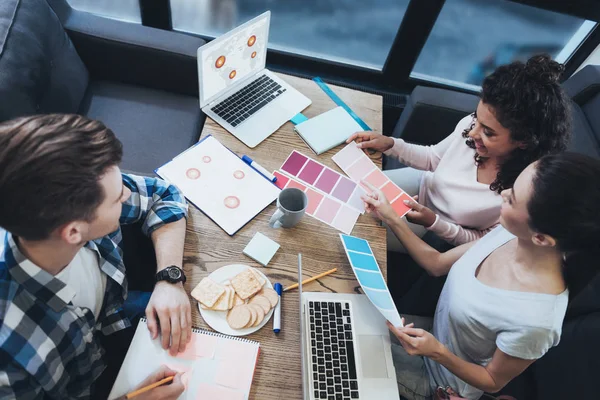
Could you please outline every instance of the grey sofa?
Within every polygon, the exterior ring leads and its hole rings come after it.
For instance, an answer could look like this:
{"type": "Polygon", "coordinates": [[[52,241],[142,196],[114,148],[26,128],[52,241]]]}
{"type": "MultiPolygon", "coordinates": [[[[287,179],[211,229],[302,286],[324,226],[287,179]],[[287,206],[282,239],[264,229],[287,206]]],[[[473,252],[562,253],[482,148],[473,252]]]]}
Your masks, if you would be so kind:
{"type": "Polygon", "coordinates": [[[159,30],[139,25],[107,19],[71,8],[66,0],[3,0],[0,4],[0,121],[37,113],[79,113],[102,121],[115,132],[124,145],[123,170],[148,174],[197,141],[205,119],[199,108],[196,49],[205,43],[202,39],[178,33],[159,30]]]}
{"type": "MultiPolygon", "coordinates": [[[[599,398],[596,382],[600,367],[600,276],[596,276],[585,289],[571,302],[566,315],[560,344],[549,352],[506,386],[500,393],[512,396],[518,400],[545,400],[586,399],[599,398]]],[[[474,111],[479,100],[477,96],[446,90],[418,86],[413,92],[393,132],[393,137],[400,137],[410,142],[427,145],[437,143],[450,133],[461,118],[474,111]]],[[[573,117],[573,134],[569,149],[600,159],[600,66],[588,65],[563,83],[563,87],[572,99],[573,117]]],[[[411,287],[405,282],[395,282],[395,271],[399,268],[412,268],[413,263],[407,255],[390,253],[388,257],[388,282],[392,291],[397,287],[404,297],[396,300],[397,304],[408,309],[407,314],[432,315],[443,283],[443,279],[416,275],[411,287]]],[[[404,167],[397,160],[385,158],[384,169],[391,169],[404,167]]],[[[573,193],[574,197],[586,193],[573,193]]]]}

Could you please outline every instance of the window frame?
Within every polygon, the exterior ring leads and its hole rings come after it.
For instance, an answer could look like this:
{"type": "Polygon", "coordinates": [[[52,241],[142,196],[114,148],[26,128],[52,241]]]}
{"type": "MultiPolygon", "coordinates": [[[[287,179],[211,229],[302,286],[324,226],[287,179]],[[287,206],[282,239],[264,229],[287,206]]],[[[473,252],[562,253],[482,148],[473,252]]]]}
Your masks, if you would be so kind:
{"type": "MultiPolygon", "coordinates": [[[[446,0],[410,0],[387,58],[381,71],[372,69],[275,49],[269,49],[267,55],[267,64],[270,69],[299,76],[308,77],[319,76],[329,82],[348,85],[359,86],[370,91],[377,91],[409,93],[417,84],[450,89],[470,93],[478,92],[477,87],[472,85],[457,85],[443,79],[429,80],[417,73],[411,77],[412,70],[434,26],[446,0]]],[[[517,3],[593,21],[598,23],[565,62],[565,79],[573,73],[600,44],[600,8],[593,4],[593,0],[582,0],[574,2],[566,2],[562,0],[508,0],[517,3]]],[[[160,29],[173,30],[171,14],[170,0],[139,0],[142,24],[160,29]]],[[[182,31],[182,33],[200,37],[208,41],[214,38],[182,31]]]]}

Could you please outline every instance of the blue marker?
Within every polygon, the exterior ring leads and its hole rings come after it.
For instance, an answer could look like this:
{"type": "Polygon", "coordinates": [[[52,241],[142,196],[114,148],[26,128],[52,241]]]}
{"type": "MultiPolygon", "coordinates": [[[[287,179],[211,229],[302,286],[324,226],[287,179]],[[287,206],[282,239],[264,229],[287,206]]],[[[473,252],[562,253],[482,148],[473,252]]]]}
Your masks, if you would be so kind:
{"type": "Polygon", "coordinates": [[[246,155],[245,154],[242,158],[243,161],[262,175],[267,179],[272,182],[274,182],[278,179],[275,176],[270,173],[263,167],[246,155]]]}
{"type": "Polygon", "coordinates": [[[279,333],[281,329],[281,316],[282,286],[279,282],[274,284],[274,289],[277,293],[279,297],[278,303],[275,307],[273,319],[273,329],[275,333],[279,333]]]}

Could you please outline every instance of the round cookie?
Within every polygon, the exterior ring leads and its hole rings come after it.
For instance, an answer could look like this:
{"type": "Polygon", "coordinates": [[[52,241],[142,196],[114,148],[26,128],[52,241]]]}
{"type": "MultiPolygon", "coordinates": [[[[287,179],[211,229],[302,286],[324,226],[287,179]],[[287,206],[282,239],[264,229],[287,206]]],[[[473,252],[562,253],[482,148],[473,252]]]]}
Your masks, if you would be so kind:
{"type": "Polygon", "coordinates": [[[228,312],[226,319],[231,328],[236,329],[240,329],[246,326],[250,320],[251,316],[251,312],[244,305],[240,305],[235,307],[228,312]]]}
{"type": "Polygon", "coordinates": [[[248,328],[254,326],[254,324],[258,318],[258,314],[254,307],[248,307],[245,303],[244,306],[248,308],[251,313],[251,318],[247,325],[243,328],[248,328]]]}
{"type": "Polygon", "coordinates": [[[265,314],[266,314],[270,311],[271,307],[271,303],[270,302],[266,297],[257,295],[250,299],[249,304],[256,304],[263,308],[265,314]]]}
{"type": "Polygon", "coordinates": [[[257,319],[252,326],[255,327],[259,325],[264,319],[265,315],[263,308],[259,305],[255,304],[248,304],[247,306],[255,309],[257,313],[257,319]]]}
{"type": "Polygon", "coordinates": [[[271,307],[275,307],[277,304],[279,300],[279,296],[276,291],[270,288],[264,288],[256,295],[261,295],[268,299],[271,305],[271,307]]]}

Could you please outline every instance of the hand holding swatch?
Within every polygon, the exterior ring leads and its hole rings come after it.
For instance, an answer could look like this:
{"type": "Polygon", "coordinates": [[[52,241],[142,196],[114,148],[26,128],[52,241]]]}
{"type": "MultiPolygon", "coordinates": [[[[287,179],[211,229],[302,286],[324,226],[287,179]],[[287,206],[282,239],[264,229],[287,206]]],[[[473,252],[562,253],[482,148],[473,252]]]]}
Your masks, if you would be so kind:
{"type": "MultiPolygon", "coordinates": [[[[373,162],[365,153],[358,148],[356,143],[353,141],[332,157],[333,161],[355,182],[365,181],[382,191],[396,213],[402,217],[410,211],[410,207],[404,204],[404,200],[411,200],[413,199],[388,178],[373,162]]],[[[361,184],[364,190],[370,193],[369,189],[361,184]]]]}

